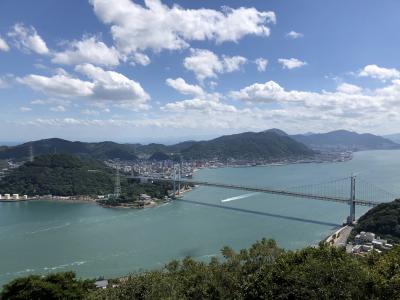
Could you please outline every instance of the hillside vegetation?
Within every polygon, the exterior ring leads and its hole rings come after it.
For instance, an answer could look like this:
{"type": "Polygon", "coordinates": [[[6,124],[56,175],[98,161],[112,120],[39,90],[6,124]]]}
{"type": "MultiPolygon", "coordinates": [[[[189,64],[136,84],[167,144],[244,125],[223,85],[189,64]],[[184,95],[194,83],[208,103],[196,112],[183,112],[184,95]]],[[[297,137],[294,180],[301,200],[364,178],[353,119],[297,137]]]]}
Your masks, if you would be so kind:
{"type": "Polygon", "coordinates": [[[189,160],[200,159],[211,159],[216,158],[224,160],[229,158],[240,159],[248,159],[252,160],[263,159],[291,158],[296,157],[310,156],[314,153],[304,145],[295,141],[283,132],[275,129],[261,132],[248,132],[237,134],[224,136],[208,141],[188,141],[172,145],[155,144],[155,143],[146,145],[136,144],[120,144],[112,142],[89,143],[81,142],[73,142],[56,138],[36,141],[31,142],[11,147],[0,147],[0,159],[28,160],[31,145],[35,155],[51,154],[56,153],[65,153],[77,155],[81,157],[105,160],[110,159],[133,160],[140,158],[148,158],[152,160],[156,160],[179,159],[180,155],[189,160]]]}
{"type": "MultiPolygon", "coordinates": [[[[32,276],[14,280],[5,286],[1,295],[2,299],[66,299],[66,294],[50,292],[54,289],[59,292],[66,290],[70,292],[68,299],[181,299],[318,299],[398,299],[400,292],[400,247],[397,246],[383,255],[370,255],[366,258],[351,256],[342,249],[338,249],[324,245],[316,248],[310,247],[293,252],[280,249],[273,240],[264,239],[247,250],[236,252],[226,246],[222,251],[223,259],[214,258],[208,263],[196,261],[191,258],[186,258],[182,261],[172,261],[160,270],[133,274],[122,282],[116,280],[111,283],[118,286],[95,290],[86,282],[79,281],[75,279],[71,282],[71,275],[68,281],[60,280],[50,282],[48,277],[41,278],[32,276]],[[64,283],[63,289],[59,288],[64,283]]],[[[62,272],[57,278],[65,277],[62,272]]]]}
{"type": "Polygon", "coordinates": [[[390,241],[400,243],[400,198],[392,202],[380,204],[370,210],[357,220],[357,224],[353,230],[353,235],[361,231],[372,232],[377,234],[383,238],[390,240],[390,241]]]}
{"type": "Polygon", "coordinates": [[[102,163],[94,160],[83,160],[76,156],[68,154],[51,154],[36,157],[33,162],[28,162],[11,172],[0,181],[0,193],[15,193],[31,195],[47,195],[49,194],[61,196],[86,195],[97,195],[112,193],[114,180],[113,170],[109,168],[102,163]]]}
{"type": "Polygon", "coordinates": [[[272,130],[260,132],[249,132],[231,135],[223,136],[209,141],[199,142],[182,151],[182,155],[187,159],[214,159],[212,158],[224,159],[228,158],[254,160],[261,159],[277,159],[309,156],[313,155],[313,151],[308,148],[304,145],[292,139],[288,136],[272,130]]]}

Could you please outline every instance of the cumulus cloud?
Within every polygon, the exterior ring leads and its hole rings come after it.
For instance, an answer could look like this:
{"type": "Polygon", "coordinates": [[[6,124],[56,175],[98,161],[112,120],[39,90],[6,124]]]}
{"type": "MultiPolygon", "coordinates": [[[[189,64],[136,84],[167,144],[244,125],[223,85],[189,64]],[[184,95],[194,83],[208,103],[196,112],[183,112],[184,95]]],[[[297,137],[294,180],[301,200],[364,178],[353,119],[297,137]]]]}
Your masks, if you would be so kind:
{"type": "Polygon", "coordinates": [[[268,60],[264,58],[259,58],[255,60],[255,64],[257,65],[257,70],[260,72],[262,72],[266,70],[268,64],[268,60]]]}
{"type": "Polygon", "coordinates": [[[50,77],[32,74],[16,80],[20,83],[26,85],[35,90],[42,92],[48,96],[56,98],[59,97],[69,99],[81,98],[84,99],[89,99],[93,101],[116,101],[121,102],[120,105],[124,104],[131,107],[142,108],[146,107],[146,102],[151,98],[144,90],[139,83],[126,77],[122,74],[112,71],[106,71],[99,67],[94,66],[90,64],[83,64],[75,67],[75,70],[87,77],[89,81],[83,80],[62,72],[50,77]]]}
{"type": "Polygon", "coordinates": [[[145,66],[151,63],[150,58],[146,55],[142,53],[135,53],[131,58],[132,63],[135,64],[139,64],[145,66]]]}
{"type": "Polygon", "coordinates": [[[0,36],[0,51],[9,51],[10,48],[6,41],[2,38],[0,36]]]}
{"type": "Polygon", "coordinates": [[[191,56],[184,58],[184,67],[189,70],[194,72],[198,80],[202,81],[206,78],[216,78],[218,73],[223,72],[223,65],[216,54],[209,50],[203,49],[191,49],[191,56]]]}
{"type": "Polygon", "coordinates": [[[303,61],[299,60],[295,58],[286,59],[282,58],[278,59],[278,61],[281,65],[282,65],[283,69],[293,69],[302,67],[306,65],[307,65],[307,63],[303,61]]]}
{"type": "Polygon", "coordinates": [[[182,112],[186,110],[193,111],[201,111],[205,113],[212,113],[225,111],[228,112],[236,111],[236,108],[234,106],[223,103],[220,100],[221,95],[217,93],[208,93],[203,90],[200,86],[188,84],[183,78],[178,78],[176,79],[167,79],[166,83],[173,88],[179,92],[184,95],[190,95],[195,97],[191,99],[187,99],[169,103],[162,107],[163,110],[173,111],[178,112],[182,112]]]}
{"type": "Polygon", "coordinates": [[[13,26],[12,30],[7,35],[12,38],[16,46],[21,50],[29,53],[31,51],[41,55],[47,54],[50,52],[45,42],[37,32],[33,26],[26,26],[22,23],[18,23],[13,26]]]}
{"type": "Polygon", "coordinates": [[[337,87],[337,91],[342,93],[351,94],[356,94],[362,92],[362,88],[356,85],[346,83],[342,83],[337,87]]]}
{"type": "Polygon", "coordinates": [[[53,107],[50,108],[51,111],[56,112],[65,112],[66,110],[66,108],[64,106],[60,105],[53,107]]]}
{"type": "Polygon", "coordinates": [[[287,37],[292,39],[296,39],[301,38],[304,36],[303,34],[295,31],[291,31],[287,33],[286,36],[287,37]]]}
{"type": "Polygon", "coordinates": [[[95,37],[86,37],[79,41],[73,41],[69,43],[68,49],[62,52],[58,52],[54,54],[52,61],[54,63],[70,65],[75,65],[85,63],[91,63],[96,65],[111,66],[115,66],[119,64],[119,54],[117,50],[113,47],[108,47],[104,42],[100,41],[95,37]]]}
{"type": "Polygon", "coordinates": [[[374,64],[372,65],[368,65],[363,68],[358,74],[359,76],[364,77],[369,77],[377,79],[384,81],[392,79],[399,78],[400,76],[400,71],[396,69],[392,68],[386,68],[380,67],[374,64]]]}
{"type": "Polygon", "coordinates": [[[21,78],[17,78],[18,82],[28,86],[33,89],[42,92],[48,96],[60,97],[64,98],[79,97],[90,97],[93,93],[94,83],[74,78],[68,75],[58,74],[50,77],[39,75],[32,74],[21,78]]]}
{"type": "Polygon", "coordinates": [[[244,65],[247,61],[248,60],[244,57],[240,56],[233,56],[231,57],[227,56],[223,56],[223,63],[225,72],[233,72],[239,70],[243,64],[244,65]]]}
{"type": "Polygon", "coordinates": [[[246,35],[269,36],[271,31],[268,25],[276,22],[275,14],[270,11],[259,11],[254,8],[246,8],[242,7],[235,9],[225,7],[220,11],[209,9],[185,9],[177,5],[170,7],[164,4],[159,0],[144,0],[144,6],[128,0],[117,0],[113,1],[103,0],[90,0],[96,15],[103,23],[111,25],[111,33],[119,50],[127,55],[148,50],[159,52],[164,49],[171,50],[176,50],[189,47],[189,41],[199,41],[210,40],[219,43],[230,41],[236,42],[246,35]]]}
{"type": "Polygon", "coordinates": [[[131,101],[137,104],[143,104],[151,98],[144,90],[141,85],[137,82],[128,78],[122,74],[112,71],[106,71],[99,67],[94,66],[90,64],[84,64],[76,66],[75,70],[83,74],[93,81],[92,93],[93,93],[92,97],[97,100],[127,101],[131,101]]]}
{"type": "Polygon", "coordinates": [[[247,62],[247,58],[240,56],[229,56],[223,55],[221,59],[213,52],[209,50],[205,49],[191,49],[191,55],[184,59],[184,67],[188,70],[193,71],[195,74],[197,79],[202,82],[207,78],[217,78],[219,74],[232,72],[240,70],[241,66],[247,62]]]}
{"type": "Polygon", "coordinates": [[[27,112],[33,110],[29,107],[26,107],[24,106],[19,108],[21,112],[27,112]]]}
{"type": "Polygon", "coordinates": [[[180,93],[184,95],[189,95],[200,96],[204,95],[204,91],[203,90],[200,86],[196,85],[191,85],[187,83],[186,82],[183,78],[179,78],[175,79],[168,78],[166,81],[166,84],[171,87],[178,91],[180,93]]]}

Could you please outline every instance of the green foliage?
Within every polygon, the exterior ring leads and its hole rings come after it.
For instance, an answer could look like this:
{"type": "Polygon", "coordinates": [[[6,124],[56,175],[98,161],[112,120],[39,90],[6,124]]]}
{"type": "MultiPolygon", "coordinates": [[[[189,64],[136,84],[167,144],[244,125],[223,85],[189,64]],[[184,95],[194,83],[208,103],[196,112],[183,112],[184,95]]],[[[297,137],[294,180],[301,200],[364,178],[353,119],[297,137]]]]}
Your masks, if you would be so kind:
{"type": "Polygon", "coordinates": [[[239,134],[224,136],[209,141],[199,142],[182,151],[182,155],[187,159],[214,159],[212,158],[226,159],[230,158],[251,160],[266,159],[295,158],[293,157],[309,156],[314,153],[304,145],[292,139],[288,136],[272,131],[265,131],[256,133],[252,132],[248,132],[239,134]]]}
{"type": "Polygon", "coordinates": [[[43,299],[50,300],[55,299],[59,300],[64,299],[84,299],[95,287],[92,280],[81,280],[76,278],[75,273],[71,272],[51,274],[43,277],[36,275],[16,279],[5,285],[0,295],[0,299],[7,300],[36,300],[43,299]]]}
{"type": "Polygon", "coordinates": [[[347,254],[344,249],[338,249],[322,244],[318,248],[309,247],[296,251],[285,251],[277,246],[275,241],[263,239],[247,249],[236,252],[227,246],[222,249],[222,259],[214,258],[208,263],[197,261],[188,257],[180,261],[175,260],[167,264],[163,269],[134,274],[120,281],[114,280],[115,287],[93,291],[92,281],[76,281],[72,273],[61,273],[61,275],[50,275],[44,278],[33,276],[18,279],[5,286],[2,295],[4,299],[82,299],[140,299],[282,299],[399,299],[400,291],[400,245],[382,255],[372,253],[366,257],[358,257],[347,254]],[[42,298],[38,297],[39,292],[42,298]]]}
{"type": "Polygon", "coordinates": [[[377,234],[393,242],[400,242],[400,199],[387,203],[380,204],[370,210],[359,219],[355,227],[352,232],[352,238],[357,233],[361,231],[372,232],[377,234]]]}
{"type": "Polygon", "coordinates": [[[113,187],[113,170],[109,168],[100,162],[92,160],[83,160],[74,155],[64,154],[52,154],[36,157],[33,162],[28,162],[10,173],[0,181],[0,193],[15,193],[31,195],[47,195],[49,194],[61,196],[86,195],[95,195],[112,193],[113,187]]]}
{"type": "Polygon", "coordinates": [[[119,198],[111,198],[99,201],[101,203],[110,206],[117,206],[123,204],[132,203],[136,202],[141,194],[146,194],[154,198],[158,199],[162,199],[166,196],[168,196],[168,191],[171,191],[173,188],[171,183],[167,182],[142,183],[134,182],[128,182],[125,180],[121,180],[122,193],[119,198]]]}
{"type": "Polygon", "coordinates": [[[149,157],[153,160],[164,160],[171,159],[175,160],[179,158],[181,153],[185,159],[212,159],[216,157],[223,160],[228,158],[253,160],[262,159],[271,159],[290,158],[306,156],[310,156],[314,153],[303,144],[294,140],[283,132],[275,129],[261,132],[247,132],[238,134],[223,136],[212,140],[199,142],[193,141],[187,141],[173,145],[153,144],[144,145],[138,144],[120,144],[112,142],[89,143],[79,142],[73,142],[57,138],[35,141],[11,147],[0,147],[0,159],[26,160],[28,158],[30,146],[32,146],[36,155],[40,155],[52,153],[65,153],[77,155],[81,157],[89,157],[95,159],[109,159],[136,160],[138,156],[149,157]]]}

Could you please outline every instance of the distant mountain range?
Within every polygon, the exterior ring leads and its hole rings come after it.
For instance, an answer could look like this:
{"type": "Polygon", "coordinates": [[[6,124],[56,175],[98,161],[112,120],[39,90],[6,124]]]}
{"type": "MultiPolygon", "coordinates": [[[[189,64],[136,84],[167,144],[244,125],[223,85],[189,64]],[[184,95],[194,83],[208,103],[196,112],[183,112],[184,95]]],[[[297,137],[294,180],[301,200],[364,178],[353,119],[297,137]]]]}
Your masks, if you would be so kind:
{"type": "Polygon", "coordinates": [[[274,129],[261,132],[247,132],[238,134],[222,136],[218,138],[207,141],[187,141],[173,145],[153,144],[144,145],[138,144],[120,144],[112,142],[89,143],[81,142],[73,142],[57,138],[34,141],[11,147],[4,146],[0,148],[0,159],[7,159],[26,160],[29,156],[31,145],[35,155],[54,153],[66,153],[98,159],[111,159],[134,160],[138,158],[148,158],[154,160],[164,160],[168,158],[177,158],[181,156],[185,159],[246,159],[252,160],[267,159],[298,158],[308,156],[312,156],[314,152],[304,145],[294,140],[285,133],[274,129]]]}
{"type": "Polygon", "coordinates": [[[103,160],[110,159],[134,160],[140,158],[155,160],[177,159],[181,156],[186,160],[211,159],[231,159],[262,160],[307,157],[314,155],[314,150],[349,150],[353,151],[379,149],[400,149],[400,145],[389,139],[370,134],[360,134],[344,130],[333,131],[326,133],[309,133],[301,135],[289,135],[278,129],[271,129],[261,132],[247,132],[222,136],[208,141],[187,141],[172,145],[166,145],[153,143],[148,145],[136,144],[121,144],[109,141],[94,143],[89,143],[76,141],[74,142],[56,138],[34,141],[15,146],[0,146],[0,159],[26,160],[29,156],[31,145],[35,155],[54,153],[66,153],[103,160]]]}
{"type": "Polygon", "coordinates": [[[400,133],[396,134],[386,135],[384,137],[396,143],[400,143],[400,133]]]}
{"type": "Polygon", "coordinates": [[[296,135],[291,135],[291,138],[315,150],[348,150],[355,151],[366,150],[389,149],[400,149],[400,145],[389,139],[371,134],[357,134],[359,133],[343,130],[338,130],[326,133],[312,133],[296,135]]]}

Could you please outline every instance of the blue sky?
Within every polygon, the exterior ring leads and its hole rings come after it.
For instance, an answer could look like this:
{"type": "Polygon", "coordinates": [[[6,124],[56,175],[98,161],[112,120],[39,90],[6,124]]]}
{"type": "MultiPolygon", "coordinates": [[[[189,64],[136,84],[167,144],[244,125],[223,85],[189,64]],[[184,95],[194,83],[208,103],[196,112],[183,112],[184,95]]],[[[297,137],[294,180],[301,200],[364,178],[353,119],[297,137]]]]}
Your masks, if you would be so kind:
{"type": "Polygon", "coordinates": [[[170,142],[187,139],[199,139],[249,130],[256,131],[277,127],[291,133],[330,131],[340,128],[382,134],[400,132],[400,74],[399,1],[314,1],[310,0],[220,1],[42,0],[1,0],[0,5],[0,90],[1,112],[0,140],[17,141],[54,137],[88,141],[109,140],[132,142],[170,142]]]}

